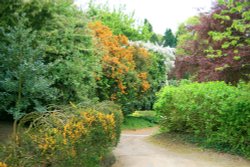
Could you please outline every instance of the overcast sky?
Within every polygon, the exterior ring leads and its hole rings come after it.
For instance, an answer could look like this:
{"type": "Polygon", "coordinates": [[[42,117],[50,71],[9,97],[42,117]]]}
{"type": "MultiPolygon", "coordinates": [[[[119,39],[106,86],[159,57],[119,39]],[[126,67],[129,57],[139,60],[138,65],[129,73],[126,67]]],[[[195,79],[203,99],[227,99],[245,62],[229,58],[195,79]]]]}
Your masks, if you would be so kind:
{"type": "MultiPolygon", "coordinates": [[[[214,0],[108,0],[111,8],[115,6],[116,8],[120,5],[126,5],[127,9],[126,9],[128,13],[135,12],[135,17],[139,20],[144,20],[146,17],[152,25],[155,32],[160,34],[164,34],[166,28],[171,28],[175,32],[179,24],[181,23],[191,16],[195,15],[200,11],[197,9],[209,10],[214,0]]],[[[89,0],[75,0],[76,4],[84,7],[89,0]]],[[[98,3],[103,3],[107,2],[106,0],[94,0],[98,3]]]]}

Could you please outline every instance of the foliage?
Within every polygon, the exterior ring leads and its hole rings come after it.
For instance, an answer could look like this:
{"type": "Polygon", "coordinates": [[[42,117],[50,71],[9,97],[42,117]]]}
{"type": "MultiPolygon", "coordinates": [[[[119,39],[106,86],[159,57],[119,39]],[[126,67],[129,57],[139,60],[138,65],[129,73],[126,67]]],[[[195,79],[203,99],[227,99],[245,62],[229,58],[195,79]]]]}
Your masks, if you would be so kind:
{"type": "Polygon", "coordinates": [[[207,83],[196,83],[182,84],[178,87],[172,86],[167,86],[161,90],[161,91],[158,95],[158,99],[154,106],[154,107],[160,115],[162,119],[160,123],[162,128],[169,132],[176,132],[187,133],[193,135],[197,138],[201,137],[205,139],[207,144],[213,144],[243,155],[249,157],[250,149],[249,145],[250,139],[250,133],[249,129],[250,125],[250,117],[249,113],[250,107],[250,100],[249,91],[249,84],[241,84],[239,88],[228,85],[223,82],[209,82],[207,83]]]}
{"type": "Polygon", "coordinates": [[[43,46],[42,43],[37,44],[37,33],[31,31],[31,29],[24,27],[25,19],[21,17],[19,23],[15,27],[9,28],[5,30],[2,27],[0,34],[2,40],[0,42],[0,60],[1,58],[0,67],[0,98],[1,104],[0,109],[0,113],[5,112],[11,113],[15,119],[19,119],[23,115],[31,110],[35,110],[41,112],[46,110],[44,106],[52,102],[56,99],[56,89],[50,87],[53,83],[53,79],[47,77],[49,68],[49,64],[45,65],[42,57],[44,53],[42,49],[43,46]]]}
{"type": "Polygon", "coordinates": [[[122,125],[122,129],[139,129],[153,127],[157,125],[159,119],[158,118],[155,111],[136,111],[131,114],[125,117],[122,125]]]}
{"type": "Polygon", "coordinates": [[[175,54],[175,49],[167,47],[160,46],[156,44],[153,44],[149,42],[145,43],[146,42],[138,41],[134,42],[130,41],[130,44],[137,47],[142,47],[146,49],[150,53],[151,59],[151,64],[148,79],[149,77],[149,82],[151,86],[148,92],[146,98],[147,96],[149,98],[148,102],[150,102],[149,104],[150,108],[144,108],[144,110],[152,109],[152,104],[154,103],[155,99],[155,95],[162,87],[166,85],[167,81],[168,74],[174,66],[175,54]]]}
{"type": "Polygon", "coordinates": [[[88,167],[99,166],[102,157],[108,153],[112,147],[118,143],[120,132],[116,131],[118,127],[120,130],[120,121],[116,122],[115,112],[121,116],[121,111],[116,111],[108,113],[99,112],[93,109],[81,108],[76,108],[74,104],[73,107],[67,109],[63,112],[57,109],[57,111],[48,112],[41,114],[35,112],[27,115],[20,120],[18,127],[18,134],[17,138],[13,139],[13,142],[5,146],[2,153],[7,164],[14,166],[66,166],[84,166],[88,167]]]}
{"type": "MultiPolygon", "coordinates": [[[[115,119],[116,129],[115,127],[114,133],[116,133],[116,145],[118,144],[120,137],[121,131],[121,127],[123,120],[123,114],[120,105],[115,104],[113,101],[105,101],[99,102],[97,103],[91,100],[92,101],[81,103],[78,104],[77,108],[80,108],[84,110],[86,109],[90,109],[101,112],[105,114],[113,114],[115,119]]],[[[71,104],[73,104],[72,102],[71,104]]]]}
{"type": "Polygon", "coordinates": [[[133,46],[129,44],[128,40],[125,36],[121,35],[114,35],[109,28],[101,24],[101,22],[94,22],[89,25],[91,29],[93,29],[95,36],[100,40],[96,47],[104,49],[104,54],[102,60],[103,76],[97,78],[100,90],[99,91],[99,96],[101,100],[112,100],[122,105],[126,115],[127,114],[135,109],[139,109],[145,106],[151,107],[152,101],[147,100],[152,97],[150,90],[151,86],[150,83],[153,83],[156,79],[152,77],[151,71],[157,72],[157,75],[165,75],[161,69],[158,70],[157,68],[164,68],[163,62],[161,62],[160,58],[155,58],[149,54],[147,50],[141,47],[137,46],[133,46]],[[152,69],[152,65],[154,62],[157,66],[159,63],[163,63],[163,67],[159,67],[152,69]]]}
{"type": "MultiPolygon", "coordinates": [[[[23,113],[33,111],[44,111],[47,105],[51,103],[67,104],[71,101],[78,102],[88,99],[96,100],[96,78],[101,70],[99,51],[93,49],[93,39],[90,31],[87,26],[87,22],[83,13],[76,8],[71,0],[41,0],[24,1],[20,0],[14,1],[9,0],[5,2],[0,2],[1,18],[0,24],[1,26],[1,75],[0,73],[1,82],[0,89],[1,93],[0,97],[3,102],[0,107],[1,113],[7,111],[11,113],[23,113]],[[17,104],[17,96],[22,98],[21,103],[17,104]],[[20,78],[21,73],[23,74],[25,78],[20,78]],[[21,85],[18,89],[18,81],[21,85]]],[[[15,119],[21,116],[22,114],[18,116],[14,115],[15,119]]]]}
{"type": "Polygon", "coordinates": [[[191,54],[193,53],[188,51],[190,50],[186,49],[191,47],[189,46],[193,44],[192,43],[191,41],[195,40],[197,38],[197,34],[193,31],[192,32],[189,28],[200,23],[199,16],[195,16],[188,18],[185,22],[180,24],[176,33],[177,42],[176,51],[176,55],[181,56],[193,55],[191,54]]]}
{"type": "Polygon", "coordinates": [[[162,45],[163,43],[163,36],[160,34],[158,34],[154,33],[150,39],[150,43],[151,42],[155,44],[162,45]]]}
{"type": "Polygon", "coordinates": [[[170,72],[170,71],[174,66],[175,54],[175,50],[174,48],[166,47],[151,43],[152,42],[147,42],[147,43],[140,41],[134,41],[136,42],[130,41],[130,44],[135,46],[142,47],[158,55],[159,57],[162,56],[165,66],[166,70],[165,72],[161,72],[166,74],[170,72]]]}
{"type": "MultiPolygon", "coordinates": [[[[41,72],[41,77],[49,79],[50,81],[42,93],[50,93],[45,99],[42,95],[43,103],[39,102],[39,110],[44,110],[49,103],[63,104],[67,104],[71,101],[76,103],[90,99],[94,101],[103,100],[113,100],[122,105],[126,114],[136,109],[150,109],[155,98],[155,94],[166,80],[164,59],[163,55],[156,53],[150,53],[144,48],[130,45],[127,38],[124,34],[133,39],[149,40],[153,32],[151,24],[146,19],[143,26],[136,27],[133,16],[125,14],[122,8],[117,10],[111,11],[105,6],[96,6],[91,3],[86,15],[74,6],[72,0],[54,0],[10,1],[1,4],[1,18],[0,25],[2,25],[3,32],[9,33],[8,25],[15,27],[20,17],[26,20],[24,24],[24,30],[28,29],[31,34],[36,34],[31,44],[38,45],[41,53],[41,60],[45,68],[41,72]],[[89,27],[86,17],[90,17],[94,20],[100,19],[106,25],[112,28],[105,26],[100,23],[89,27]],[[57,95],[55,100],[46,101],[55,92],[51,90],[57,90],[57,95]],[[89,28],[90,27],[95,31],[100,31],[94,36],[89,28]]],[[[1,109],[14,103],[7,99],[8,104],[4,104],[1,109]]],[[[26,108],[30,111],[34,110],[34,105],[26,108]]],[[[10,98],[15,98],[14,93],[10,98]]],[[[23,40],[30,37],[26,36],[23,40]]],[[[23,108],[20,109],[24,112],[23,108]]]]}
{"type": "Polygon", "coordinates": [[[87,99],[92,99],[96,97],[96,78],[101,70],[100,63],[100,56],[98,50],[95,50],[93,46],[94,40],[87,25],[87,21],[84,14],[80,11],[69,1],[54,3],[51,0],[51,7],[53,10],[49,19],[45,21],[43,25],[40,25],[39,33],[41,40],[46,41],[47,45],[44,47],[46,54],[43,59],[48,63],[52,63],[52,67],[50,70],[50,74],[55,80],[53,86],[60,90],[60,103],[68,104],[69,101],[80,102],[87,99]]]}
{"type": "Polygon", "coordinates": [[[92,18],[93,22],[97,21],[101,21],[105,26],[109,27],[114,35],[124,35],[130,39],[135,41],[138,40],[149,41],[153,34],[151,24],[147,21],[145,20],[143,24],[142,23],[138,25],[138,24],[135,19],[133,13],[129,14],[126,14],[125,10],[125,6],[121,6],[117,9],[115,9],[111,10],[106,3],[106,5],[98,5],[94,4],[92,1],[89,3],[89,7],[87,11],[88,17],[92,18]]]}
{"type": "MultiPolygon", "coordinates": [[[[1,8],[4,14],[9,14],[8,18],[1,15],[1,23],[6,26],[7,22],[10,25],[15,25],[16,16],[17,15],[22,15],[29,20],[25,23],[27,28],[30,28],[31,32],[35,30],[37,31],[37,37],[34,42],[38,44],[43,44],[42,50],[43,54],[43,62],[50,65],[48,73],[44,77],[50,76],[53,82],[50,86],[55,88],[59,91],[58,102],[67,104],[70,101],[74,101],[78,102],[89,98],[94,100],[97,96],[97,80],[103,75],[101,71],[103,68],[100,62],[105,59],[108,66],[111,62],[107,58],[107,56],[103,58],[102,55],[106,52],[107,48],[92,47],[99,42],[95,40],[88,29],[84,14],[76,9],[72,4],[72,1],[66,0],[58,2],[56,1],[35,1],[20,1],[12,2],[10,1],[1,8]],[[40,22],[38,23],[36,18],[40,18],[40,22]],[[17,13],[13,16],[12,12],[17,13]]],[[[113,86],[114,82],[116,82],[122,94],[125,94],[125,88],[128,84],[124,85],[124,75],[135,83],[133,90],[138,89],[137,95],[142,91],[146,92],[150,88],[146,74],[149,69],[149,65],[145,68],[138,67],[147,61],[150,62],[148,58],[144,60],[137,54],[144,54],[143,48],[129,48],[123,49],[123,44],[118,44],[118,43],[126,40],[124,36],[117,36],[118,45],[120,45],[121,51],[132,52],[138,55],[133,57],[135,62],[130,62],[129,55],[131,58],[132,53],[130,55],[124,52],[124,54],[119,56],[128,55],[126,59],[120,57],[123,67],[119,64],[119,72],[129,70],[123,75],[119,76],[117,72],[112,74],[120,81],[109,81],[106,79],[102,80],[102,84],[108,87],[113,86]],[[135,70],[132,68],[138,68],[135,70]]],[[[122,10],[115,11],[110,13],[107,8],[100,9],[94,6],[90,7],[89,15],[96,10],[99,12],[106,12],[108,18],[109,13],[117,17],[111,17],[117,20],[120,24],[116,24],[118,29],[116,29],[110,25],[115,34],[128,34],[122,31],[129,28],[124,28],[121,24],[126,23],[123,25],[129,27],[134,31],[139,34],[140,29],[136,29],[133,25],[135,20],[131,17],[127,17],[127,15],[122,13],[122,10]]],[[[131,97],[139,97],[132,92],[128,95],[129,97],[119,98],[119,100],[128,102],[131,97]]],[[[143,27],[142,32],[150,31],[149,23],[145,22],[146,27],[143,27]]],[[[101,100],[109,99],[105,93],[105,97],[100,96],[101,100]]],[[[111,97],[116,90],[109,92],[108,97],[111,97]]],[[[112,43],[113,37],[105,41],[112,43]]],[[[128,106],[135,106],[138,101],[132,104],[128,104],[128,106]]],[[[104,92],[108,92],[102,85],[104,92]]],[[[104,14],[101,18],[105,18],[104,14]]],[[[107,23],[110,19],[106,19],[107,23]]],[[[145,51],[146,58],[148,56],[145,51]]],[[[132,33],[131,37],[135,35],[132,33]]],[[[118,53],[119,51],[114,51],[118,53]]],[[[99,84],[100,87],[101,80],[99,84]]]]}
{"type": "Polygon", "coordinates": [[[201,81],[216,80],[223,80],[227,82],[236,83],[241,79],[245,80],[249,80],[249,74],[250,68],[249,64],[250,60],[249,53],[250,46],[249,35],[250,26],[249,21],[250,20],[249,9],[250,5],[248,0],[242,0],[224,1],[222,0],[217,3],[209,14],[201,14],[200,19],[199,17],[200,23],[188,28],[194,33],[196,37],[190,41],[188,47],[183,48],[186,53],[190,53],[189,57],[179,59],[185,63],[179,63],[175,72],[183,76],[183,69],[188,64],[195,67],[194,69],[190,69],[191,73],[197,73],[197,80],[201,81]]]}
{"type": "Polygon", "coordinates": [[[163,37],[163,42],[164,40],[163,46],[176,47],[177,40],[174,34],[173,34],[171,29],[166,29],[166,30],[163,37]]]}
{"type": "Polygon", "coordinates": [[[159,122],[159,118],[156,112],[152,110],[147,110],[143,111],[136,111],[129,115],[135,117],[142,118],[152,123],[158,124],[157,123],[159,122]]]}
{"type": "MultiPolygon", "coordinates": [[[[146,19],[144,19],[144,26],[146,30],[150,33],[151,33],[151,35],[150,40],[149,38],[146,42],[150,41],[151,43],[160,45],[162,44],[163,36],[159,35],[161,34],[157,34],[153,31],[153,27],[151,23],[146,19]]],[[[145,33],[143,32],[142,32],[143,34],[145,33]]]]}

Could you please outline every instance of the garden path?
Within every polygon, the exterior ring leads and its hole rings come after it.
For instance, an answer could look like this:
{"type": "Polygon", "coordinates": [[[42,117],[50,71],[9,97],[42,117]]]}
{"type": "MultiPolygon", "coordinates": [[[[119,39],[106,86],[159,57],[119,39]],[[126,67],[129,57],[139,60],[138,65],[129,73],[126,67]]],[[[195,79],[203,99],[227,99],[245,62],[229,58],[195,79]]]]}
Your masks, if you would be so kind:
{"type": "Polygon", "coordinates": [[[164,140],[150,136],[157,133],[157,128],[150,128],[148,129],[139,130],[133,131],[123,131],[120,142],[117,147],[114,151],[116,158],[116,163],[111,167],[250,167],[250,161],[245,160],[239,157],[221,153],[217,153],[212,151],[206,150],[205,151],[195,146],[176,142],[171,140],[164,140]]]}

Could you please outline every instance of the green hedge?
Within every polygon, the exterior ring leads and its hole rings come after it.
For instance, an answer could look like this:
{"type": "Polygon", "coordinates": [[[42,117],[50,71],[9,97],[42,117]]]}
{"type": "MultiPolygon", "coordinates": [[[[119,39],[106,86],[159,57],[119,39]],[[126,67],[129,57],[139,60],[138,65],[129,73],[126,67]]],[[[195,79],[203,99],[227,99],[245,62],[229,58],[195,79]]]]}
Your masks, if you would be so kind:
{"type": "Polygon", "coordinates": [[[241,84],[237,87],[228,85],[223,82],[208,82],[206,83],[193,83],[181,85],[177,87],[173,86],[167,86],[161,90],[158,95],[158,99],[155,104],[154,107],[158,112],[162,118],[160,124],[162,128],[169,132],[176,132],[187,133],[199,138],[204,138],[206,144],[215,146],[223,149],[242,154],[250,158],[250,88],[249,84],[241,84]]]}
{"type": "Polygon", "coordinates": [[[0,152],[0,161],[4,162],[9,166],[17,167],[36,166],[44,166],[61,167],[65,166],[74,167],[82,166],[87,167],[99,167],[101,163],[107,154],[111,152],[112,148],[116,146],[119,140],[122,117],[122,113],[118,106],[112,103],[108,102],[98,104],[94,107],[83,107],[81,108],[74,105],[71,107],[62,109],[58,108],[53,111],[44,113],[38,113],[36,112],[28,114],[19,121],[16,137],[8,144],[1,147],[0,152]]]}

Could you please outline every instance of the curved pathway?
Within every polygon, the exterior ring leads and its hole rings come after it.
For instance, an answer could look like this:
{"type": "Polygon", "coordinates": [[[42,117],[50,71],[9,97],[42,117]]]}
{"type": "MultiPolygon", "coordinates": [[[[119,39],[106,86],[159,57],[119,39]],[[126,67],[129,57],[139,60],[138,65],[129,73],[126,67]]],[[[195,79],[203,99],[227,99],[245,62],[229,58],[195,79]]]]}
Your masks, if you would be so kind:
{"type": "Polygon", "coordinates": [[[156,132],[157,132],[157,128],[150,128],[146,129],[134,131],[123,131],[120,142],[117,147],[114,151],[116,158],[116,163],[111,167],[250,167],[250,161],[245,160],[236,156],[208,151],[204,151],[192,145],[181,144],[171,141],[167,142],[149,137],[156,132]]]}

